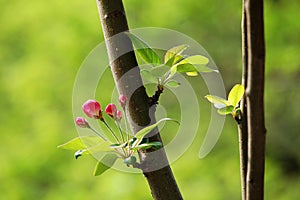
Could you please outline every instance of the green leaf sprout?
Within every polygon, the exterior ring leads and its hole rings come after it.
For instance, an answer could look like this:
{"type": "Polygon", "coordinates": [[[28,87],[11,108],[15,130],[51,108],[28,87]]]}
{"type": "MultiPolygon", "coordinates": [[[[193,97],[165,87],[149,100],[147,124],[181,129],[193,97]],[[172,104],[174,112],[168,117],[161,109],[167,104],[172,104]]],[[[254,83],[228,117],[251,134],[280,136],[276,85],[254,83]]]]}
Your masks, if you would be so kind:
{"type": "Polygon", "coordinates": [[[241,119],[241,111],[239,107],[239,103],[241,100],[244,94],[244,86],[240,84],[236,84],[231,90],[229,93],[228,98],[228,100],[222,98],[217,96],[211,95],[206,95],[205,98],[213,104],[218,109],[218,113],[222,115],[224,115],[231,114],[238,123],[240,123],[241,119]]]}

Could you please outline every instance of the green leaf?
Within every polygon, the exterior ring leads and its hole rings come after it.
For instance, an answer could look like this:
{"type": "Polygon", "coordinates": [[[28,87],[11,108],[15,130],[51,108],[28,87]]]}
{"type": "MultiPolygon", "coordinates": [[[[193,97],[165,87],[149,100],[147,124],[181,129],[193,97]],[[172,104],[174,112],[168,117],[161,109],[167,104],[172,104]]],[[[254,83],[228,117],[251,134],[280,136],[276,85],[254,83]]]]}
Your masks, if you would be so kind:
{"type": "Polygon", "coordinates": [[[138,140],[137,137],[135,141],[134,139],[134,141],[131,145],[131,149],[136,149],[136,148],[143,140],[143,138],[139,138],[138,140]]]}
{"type": "Polygon", "coordinates": [[[126,142],[122,144],[112,144],[111,143],[110,148],[116,149],[125,147],[127,144],[127,142],[126,142]]]}
{"type": "Polygon", "coordinates": [[[171,67],[177,63],[184,59],[185,58],[181,55],[175,55],[174,57],[170,59],[167,63],[164,63],[168,66],[171,67]]]}
{"type": "Polygon", "coordinates": [[[227,100],[217,96],[211,95],[206,95],[205,98],[212,103],[213,103],[216,108],[222,108],[228,106],[232,106],[230,102],[227,101],[227,100]]]}
{"type": "Polygon", "coordinates": [[[139,55],[146,63],[161,64],[160,58],[158,56],[153,50],[154,49],[151,49],[149,45],[141,39],[135,35],[131,33],[126,34],[128,35],[134,45],[136,49],[136,51],[139,55]]]}
{"type": "Polygon", "coordinates": [[[232,114],[231,113],[233,112],[234,108],[231,104],[230,106],[227,106],[220,109],[218,109],[218,113],[222,115],[232,114]]]}
{"type": "Polygon", "coordinates": [[[58,146],[58,148],[70,150],[76,150],[74,151],[83,150],[81,151],[86,150],[81,154],[84,155],[91,154],[97,152],[101,152],[99,151],[106,152],[111,151],[110,147],[109,149],[110,143],[111,142],[105,141],[104,141],[100,138],[97,136],[86,136],[82,137],[77,137],[71,140],[64,144],[58,146]]]}
{"type": "Polygon", "coordinates": [[[178,45],[180,46],[176,46],[172,48],[167,51],[164,57],[164,63],[169,66],[171,66],[175,64],[179,60],[183,58],[183,57],[178,55],[182,53],[182,52],[188,48],[188,45],[178,45]]]}
{"type": "Polygon", "coordinates": [[[188,63],[184,64],[179,64],[174,66],[177,66],[177,72],[181,73],[192,72],[197,72],[197,69],[191,64],[188,63]]]}
{"type": "Polygon", "coordinates": [[[173,119],[169,118],[165,118],[161,119],[154,124],[151,125],[144,128],[137,132],[135,136],[137,139],[141,139],[152,130],[156,127],[162,122],[167,121],[173,121],[179,124],[179,122],[173,119]]]}
{"type": "Polygon", "coordinates": [[[83,143],[80,137],[77,137],[61,145],[57,146],[57,148],[65,149],[70,150],[74,150],[85,149],[86,147],[83,143]]]}
{"type": "Polygon", "coordinates": [[[194,71],[196,72],[187,72],[186,75],[189,76],[198,76],[198,72],[194,71]]]}
{"type": "Polygon", "coordinates": [[[218,72],[220,71],[209,68],[205,65],[194,65],[194,66],[197,70],[198,72],[203,73],[215,72],[220,73],[218,72]]]}
{"type": "Polygon", "coordinates": [[[162,143],[158,141],[154,141],[156,142],[144,143],[139,145],[136,147],[130,149],[134,150],[141,149],[145,150],[146,149],[153,148],[158,149],[162,147],[162,143]]]}
{"type": "Polygon", "coordinates": [[[157,83],[158,81],[157,76],[156,78],[153,74],[152,76],[152,73],[147,70],[141,70],[141,73],[142,77],[153,83],[157,83]]]}
{"type": "Polygon", "coordinates": [[[244,94],[244,86],[240,84],[236,84],[231,90],[228,96],[228,100],[231,104],[232,105],[235,107],[236,107],[242,98],[244,94]]]}
{"type": "Polygon", "coordinates": [[[175,88],[180,86],[180,83],[174,80],[170,81],[166,84],[170,87],[175,88]]]}
{"type": "Polygon", "coordinates": [[[173,76],[174,76],[177,71],[177,66],[175,65],[170,68],[170,73],[169,78],[173,76]]]}
{"type": "Polygon", "coordinates": [[[164,74],[168,71],[169,71],[170,68],[163,64],[155,67],[153,67],[151,68],[150,72],[153,76],[158,77],[162,76],[162,74],[164,74]]]}
{"type": "Polygon", "coordinates": [[[101,160],[100,162],[99,160],[94,170],[94,176],[97,176],[102,174],[107,170],[111,168],[117,159],[119,157],[115,154],[106,154],[101,160]]]}
{"type": "Polygon", "coordinates": [[[177,66],[177,72],[182,73],[192,74],[193,76],[197,76],[199,71],[199,73],[218,72],[218,70],[214,70],[209,68],[205,65],[201,65],[195,64],[194,65],[189,63],[184,63],[186,64],[178,64],[174,66],[177,66]]]}
{"type": "Polygon", "coordinates": [[[177,65],[186,64],[188,63],[194,65],[204,65],[208,64],[209,60],[207,57],[199,55],[193,55],[195,56],[190,56],[186,58],[185,58],[178,63],[177,65]]]}

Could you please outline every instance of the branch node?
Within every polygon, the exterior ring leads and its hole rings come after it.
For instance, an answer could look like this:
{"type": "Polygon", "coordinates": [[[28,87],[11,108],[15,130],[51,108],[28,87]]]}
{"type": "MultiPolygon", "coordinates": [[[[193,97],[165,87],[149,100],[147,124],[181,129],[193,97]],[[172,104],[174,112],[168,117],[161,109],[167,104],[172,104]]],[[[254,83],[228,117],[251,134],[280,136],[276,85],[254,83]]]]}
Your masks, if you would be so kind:
{"type": "Polygon", "coordinates": [[[158,84],[157,89],[155,93],[152,97],[149,97],[149,105],[150,107],[154,105],[158,104],[159,98],[161,94],[162,94],[164,89],[163,86],[163,85],[158,84]]]}

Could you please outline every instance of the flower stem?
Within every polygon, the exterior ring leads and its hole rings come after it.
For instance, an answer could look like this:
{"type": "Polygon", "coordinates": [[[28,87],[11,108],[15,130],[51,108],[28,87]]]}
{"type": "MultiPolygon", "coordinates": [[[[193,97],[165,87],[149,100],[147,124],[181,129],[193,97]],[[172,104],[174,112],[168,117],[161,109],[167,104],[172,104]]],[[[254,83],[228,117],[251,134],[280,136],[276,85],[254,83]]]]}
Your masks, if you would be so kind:
{"type": "MultiPolygon", "coordinates": [[[[120,133],[122,141],[122,143],[125,143],[124,136],[123,138],[123,133],[120,126],[119,122],[115,121],[120,133]]],[[[125,157],[127,157],[127,153],[124,148],[122,148],[123,154],[124,152],[125,157]]]]}
{"type": "Polygon", "coordinates": [[[102,121],[112,134],[114,138],[117,142],[119,145],[120,143],[120,142],[118,138],[117,137],[114,132],[109,126],[106,122],[107,121],[103,120],[102,121]]]}
{"type": "Polygon", "coordinates": [[[101,134],[91,127],[88,127],[89,129],[93,131],[93,132],[104,140],[107,141],[107,138],[106,138],[101,134]]]}
{"type": "Polygon", "coordinates": [[[122,143],[125,143],[125,140],[123,135],[123,131],[122,131],[120,126],[120,122],[115,121],[120,133],[122,141],[122,143]]]}
{"type": "Polygon", "coordinates": [[[123,108],[124,114],[125,124],[125,128],[127,136],[127,145],[128,153],[127,151],[129,157],[130,154],[131,156],[132,151],[131,153],[130,146],[130,137],[128,129],[128,125],[127,116],[125,109],[125,105],[123,108]]]}

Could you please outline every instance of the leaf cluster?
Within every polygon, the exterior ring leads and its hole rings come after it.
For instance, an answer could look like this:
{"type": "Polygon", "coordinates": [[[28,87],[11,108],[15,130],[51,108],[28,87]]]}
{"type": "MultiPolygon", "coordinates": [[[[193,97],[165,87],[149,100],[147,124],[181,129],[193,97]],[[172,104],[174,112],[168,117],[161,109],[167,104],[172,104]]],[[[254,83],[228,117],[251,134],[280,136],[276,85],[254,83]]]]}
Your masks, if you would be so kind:
{"type": "Polygon", "coordinates": [[[240,84],[236,84],[231,90],[229,93],[228,98],[227,100],[223,98],[217,96],[211,95],[206,95],[205,98],[209,101],[214,104],[214,106],[218,109],[218,113],[222,115],[225,115],[230,114],[236,119],[238,123],[240,123],[241,117],[241,111],[239,105],[239,103],[244,95],[244,86],[240,84]]]}
{"type": "Polygon", "coordinates": [[[104,140],[98,136],[89,136],[77,137],[63,144],[58,146],[58,148],[63,149],[77,151],[73,154],[76,159],[81,156],[102,153],[103,155],[100,161],[98,161],[94,171],[94,175],[97,176],[102,174],[113,166],[117,159],[123,159],[123,162],[128,166],[130,165],[135,166],[137,160],[134,154],[141,150],[150,149],[148,148],[158,149],[162,147],[162,143],[157,141],[155,142],[148,142],[145,136],[151,131],[155,128],[161,123],[165,121],[173,121],[179,124],[177,121],[169,118],[163,118],[155,123],[144,128],[139,131],[132,137],[127,141],[123,143],[114,143],[108,140],[104,140]]]}
{"type": "Polygon", "coordinates": [[[175,80],[174,77],[176,73],[181,73],[185,74],[189,76],[197,76],[201,73],[212,72],[219,72],[216,70],[211,69],[206,65],[209,63],[209,59],[202,55],[194,55],[190,56],[186,55],[183,55],[183,53],[189,46],[185,44],[173,47],[166,51],[162,59],[158,55],[147,43],[137,36],[131,33],[127,34],[130,38],[135,47],[135,51],[137,54],[146,64],[151,65],[150,69],[142,69],[141,73],[143,77],[151,82],[156,83],[161,86],[177,87],[181,84],[175,80]]]}

